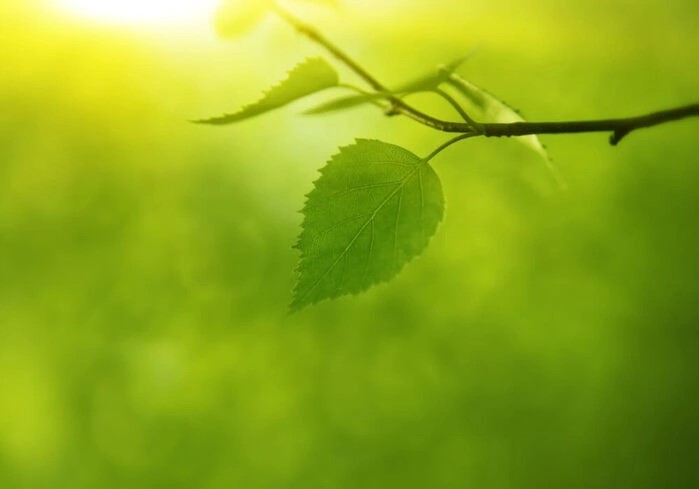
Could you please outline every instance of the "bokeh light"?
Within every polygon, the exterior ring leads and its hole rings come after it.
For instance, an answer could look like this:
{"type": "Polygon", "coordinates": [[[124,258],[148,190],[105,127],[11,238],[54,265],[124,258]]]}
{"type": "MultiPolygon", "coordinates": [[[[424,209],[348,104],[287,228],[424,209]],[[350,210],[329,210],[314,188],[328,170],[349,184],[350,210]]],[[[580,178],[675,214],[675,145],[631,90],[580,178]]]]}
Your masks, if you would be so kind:
{"type": "Polygon", "coordinates": [[[177,24],[211,18],[220,0],[57,0],[60,5],[67,10],[88,18],[111,23],[126,24],[177,24]]]}

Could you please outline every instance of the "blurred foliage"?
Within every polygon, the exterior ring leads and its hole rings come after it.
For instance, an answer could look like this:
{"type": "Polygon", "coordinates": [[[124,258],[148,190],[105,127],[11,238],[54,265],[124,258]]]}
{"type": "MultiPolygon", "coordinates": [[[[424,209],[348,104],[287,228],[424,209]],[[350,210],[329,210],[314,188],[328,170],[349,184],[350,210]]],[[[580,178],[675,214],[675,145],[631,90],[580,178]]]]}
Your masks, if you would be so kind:
{"type": "MultiPolygon", "coordinates": [[[[537,157],[509,141],[475,140],[450,149],[435,165],[445,187],[447,218],[426,253],[388,286],[285,316],[297,255],[291,248],[300,223],[299,209],[323,161],[356,136],[378,138],[423,153],[445,138],[406,119],[384,118],[370,107],[320,119],[296,116],[316,100],[228,129],[201,128],[185,121],[250,100],[284,68],[318,51],[272,18],[233,44],[218,41],[211,30],[141,30],[93,25],[56,11],[47,0],[1,1],[0,152],[0,488],[184,487],[219,488],[363,488],[696,487],[698,357],[699,207],[696,122],[688,121],[635,133],[618,148],[609,148],[603,135],[544,137],[570,185],[566,192],[557,192],[537,157]]],[[[337,9],[298,8],[391,86],[480,44],[483,48],[465,64],[465,74],[535,120],[629,115],[694,101],[699,80],[699,4],[692,0],[559,2],[554,0],[470,2],[345,1],[337,9]]]]}

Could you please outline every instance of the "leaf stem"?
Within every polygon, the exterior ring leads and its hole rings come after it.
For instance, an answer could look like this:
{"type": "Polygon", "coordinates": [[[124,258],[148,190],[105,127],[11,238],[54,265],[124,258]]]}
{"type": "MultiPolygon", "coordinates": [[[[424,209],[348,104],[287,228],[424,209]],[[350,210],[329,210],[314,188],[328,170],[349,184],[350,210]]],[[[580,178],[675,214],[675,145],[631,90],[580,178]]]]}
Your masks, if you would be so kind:
{"type": "Polygon", "coordinates": [[[448,148],[456,143],[469,138],[475,137],[478,135],[474,133],[464,133],[449,140],[441,145],[426,157],[422,160],[426,163],[430,161],[439,154],[448,148]]]}
{"type": "Polygon", "coordinates": [[[471,128],[477,131],[478,123],[470,117],[460,104],[449,94],[445,91],[440,88],[437,88],[432,91],[441,97],[451,105],[471,128]]]}

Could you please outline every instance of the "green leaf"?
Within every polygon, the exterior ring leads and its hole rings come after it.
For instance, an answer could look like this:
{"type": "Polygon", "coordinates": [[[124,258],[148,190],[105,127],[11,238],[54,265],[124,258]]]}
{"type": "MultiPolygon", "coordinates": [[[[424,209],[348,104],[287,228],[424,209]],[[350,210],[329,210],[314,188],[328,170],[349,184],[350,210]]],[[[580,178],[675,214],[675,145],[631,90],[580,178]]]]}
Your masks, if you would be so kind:
{"type": "Polygon", "coordinates": [[[337,72],[325,61],[321,58],[311,58],[298,65],[290,72],[285,80],[265,93],[263,97],[256,103],[244,107],[237,112],[195,122],[204,124],[221,125],[235,123],[264,113],[284,106],[296,100],[315,93],[338,85],[339,79],[337,72]]]}
{"type": "Polygon", "coordinates": [[[340,97],[320,104],[304,112],[305,115],[320,115],[328,113],[335,112],[352,108],[368,103],[378,102],[388,97],[381,93],[374,93],[372,94],[359,94],[340,97]]]}
{"type": "Polygon", "coordinates": [[[485,90],[478,87],[455,73],[451,73],[449,77],[448,82],[470,101],[470,102],[481,110],[487,122],[502,123],[523,122],[524,120],[518,111],[485,90]]]}
{"type": "MultiPolygon", "coordinates": [[[[478,87],[455,73],[451,72],[447,82],[458,91],[473,104],[476,108],[480,110],[484,118],[483,122],[504,123],[525,122],[525,120],[518,111],[485,90],[478,87]]],[[[533,151],[541,157],[559,185],[564,186],[563,180],[558,170],[552,161],[548,152],[538,136],[534,135],[515,137],[515,139],[533,151]]]]}
{"type": "Polygon", "coordinates": [[[374,103],[380,100],[386,99],[392,96],[401,97],[421,92],[427,92],[435,90],[443,83],[447,81],[452,72],[462,65],[469,55],[457,59],[441,67],[438,71],[427,73],[406,82],[396,88],[385,93],[364,93],[340,97],[321,104],[305,112],[306,115],[319,115],[353,108],[368,103],[374,103]]]}
{"type": "Polygon", "coordinates": [[[412,80],[402,85],[396,89],[383,93],[364,93],[340,97],[321,104],[305,112],[306,115],[319,115],[353,108],[368,103],[373,103],[393,97],[402,97],[420,92],[434,90],[446,77],[439,74],[432,74],[429,76],[423,77],[412,80]]]}
{"type": "Polygon", "coordinates": [[[444,202],[440,180],[427,161],[398,146],[374,140],[357,140],[355,144],[342,148],[321,171],[321,175],[308,197],[303,211],[304,217],[303,228],[296,246],[301,251],[301,260],[298,268],[299,276],[291,306],[294,311],[322,300],[360,292],[377,283],[391,279],[411,260],[424,250],[443,216],[444,202]]]}

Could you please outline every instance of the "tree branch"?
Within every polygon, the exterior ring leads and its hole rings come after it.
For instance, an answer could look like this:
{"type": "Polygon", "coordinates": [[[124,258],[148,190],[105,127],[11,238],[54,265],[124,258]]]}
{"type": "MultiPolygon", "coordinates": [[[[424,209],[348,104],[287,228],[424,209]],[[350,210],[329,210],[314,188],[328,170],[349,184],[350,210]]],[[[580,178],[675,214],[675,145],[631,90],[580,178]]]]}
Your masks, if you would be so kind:
{"type": "Polygon", "coordinates": [[[610,143],[615,146],[625,137],[633,131],[691,117],[699,116],[699,103],[634,117],[624,118],[582,121],[548,122],[526,122],[503,124],[486,123],[482,125],[486,137],[505,137],[538,134],[552,134],[602,132],[612,132],[610,143]]]}
{"type": "MultiPolygon", "coordinates": [[[[563,134],[605,132],[611,132],[610,144],[616,145],[633,131],[691,117],[699,117],[699,104],[693,104],[633,117],[580,121],[542,122],[484,123],[474,121],[464,113],[466,122],[453,122],[436,118],[420,111],[393,94],[371,74],[313,27],[299,19],[287,10],[275,3],[272,8],[282,19],[311,40],[325,49],[333,56],[360,77],[374,90],[389,102],[388,115],[402,114],[426,126],[448,133],[460,133],[467,136],[510,137],[545,134],[563,134]]],[[[465,138],[455,138],[452,143],[465,138]]]]}
{"type": "Polygon", "coordinates": [[[386,100],[392,105],[386,113],[391,114],[403,114],[426,126],[445,132],[470,132],[462,130],[449,130],[451,123],[435,118],[416,109],[391,93],[388,89],[348,55],[326,38],[312,26],[297,18],[290,12],[275,2],[272,9],[286,22],[293,27],[300,33],[321,46],[361,78],[377,92],[384,95],[386,100]]]}

